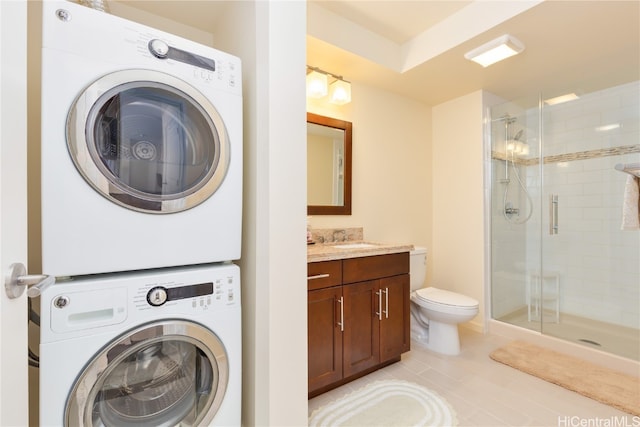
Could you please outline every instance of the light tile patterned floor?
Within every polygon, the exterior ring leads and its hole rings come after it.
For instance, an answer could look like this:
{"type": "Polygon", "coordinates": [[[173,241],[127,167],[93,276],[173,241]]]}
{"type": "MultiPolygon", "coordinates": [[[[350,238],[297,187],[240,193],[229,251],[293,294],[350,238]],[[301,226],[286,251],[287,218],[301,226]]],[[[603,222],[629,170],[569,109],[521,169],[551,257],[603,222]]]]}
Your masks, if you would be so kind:
{"type": "Polygon", "coordinates": [[[444,356],[429,351],[412,342],[412,350],[404,355],[401,361],[341,387],[309,400],[309,415],[314,410],[373,381],[394,378],[418,383],[435,391],[448,400],[456,411],[460,426],[550,426],[567,427],[619,425],[624,426],[640,426],[640,417],[634,417],[621,411],[496,362],[489,358],[489,352],[509,342],[509,338],[493,335],[483,335],[460,328],[462,350],[460,356],[444,356]]]}

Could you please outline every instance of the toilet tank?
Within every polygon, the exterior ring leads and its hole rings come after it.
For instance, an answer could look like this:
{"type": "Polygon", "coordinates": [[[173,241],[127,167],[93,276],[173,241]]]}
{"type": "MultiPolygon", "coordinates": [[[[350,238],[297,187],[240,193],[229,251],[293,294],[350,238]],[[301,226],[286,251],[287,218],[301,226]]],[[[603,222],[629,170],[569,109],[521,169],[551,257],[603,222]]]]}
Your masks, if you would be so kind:
{"type": "Polygon", "coordinates": [[[426,278],[426,263],[427,249],[423,247],[414,247],[414,250],[410,251],[410,285],[411,291],[413,291],[424,287],[424,283],[426,278]]]}

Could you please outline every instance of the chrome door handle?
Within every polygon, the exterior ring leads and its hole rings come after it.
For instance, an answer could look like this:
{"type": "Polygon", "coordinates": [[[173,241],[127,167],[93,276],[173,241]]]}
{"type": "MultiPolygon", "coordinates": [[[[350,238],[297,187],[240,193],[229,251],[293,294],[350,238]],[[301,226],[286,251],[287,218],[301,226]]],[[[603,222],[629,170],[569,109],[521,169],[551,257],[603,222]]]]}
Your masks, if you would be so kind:
{"type": "Polygon", "coordinates": [[[385,313],[385,318],[387,318],[388,320],[389,314],[389,295],[388,286],[384,291],[380,291],[383,292],[385,294],[385,298],[386,302],[384,313],[385,313]]]}
{"type": "Polygon", "coordinates": [[[344,332],[344,304],[343,297],[342,295],[338,301],[338,302],[340,305],[340,321],[338,324],[340,327],[341,332],[344,332]]]}
{"type": "Polygon", "coordinates": [[[553,235],[558,233],[559,229],[558,224],[558,195],[550,195],[550,225],[549,234],[553,235]]]}
{"type": "Polygon", "coordinates": [[[309,276],[308,275],[307,280],[314,280],[319,279],[326,278],[330,277],[330,274],[319,274],[317,275],[309,276]]]}
{"type": "Polygon", "coordinates": [[[380,290],[375,293],[378,297],[378,311],[375,312],[375,313],[378,317],[379,320],[382,320],[382,292],[384,292],[380,290]]]}
{"type": "Polygon", "coordinates": [[[28,297],[33,298],[38,296],[47,288],[55,283],[55,277],[47,275],[26,275],[26,267],[21,263],[15,263],[10,265],[5,281],[5,292],[10,299],[14,299],[20,297],[26,288],[28,297]]]}

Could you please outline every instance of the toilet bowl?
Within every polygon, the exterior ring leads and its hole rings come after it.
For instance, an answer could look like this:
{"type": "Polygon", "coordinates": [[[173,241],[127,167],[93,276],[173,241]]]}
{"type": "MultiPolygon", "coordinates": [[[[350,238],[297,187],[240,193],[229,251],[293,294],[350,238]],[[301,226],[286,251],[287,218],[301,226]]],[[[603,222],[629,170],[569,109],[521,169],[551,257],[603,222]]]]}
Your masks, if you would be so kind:
{"type": "Polygon", "coordinates": [[[411,336],[413,340],[433,351],[448,355],[456,355],[460,353],[460,344],[457,324],[469,321],[477,315],[479,305],[477,301],[467,296],[434,287],[423,287],[426,274],[426,249],[417,247],[410,253],[411,295],[411,336]]]}

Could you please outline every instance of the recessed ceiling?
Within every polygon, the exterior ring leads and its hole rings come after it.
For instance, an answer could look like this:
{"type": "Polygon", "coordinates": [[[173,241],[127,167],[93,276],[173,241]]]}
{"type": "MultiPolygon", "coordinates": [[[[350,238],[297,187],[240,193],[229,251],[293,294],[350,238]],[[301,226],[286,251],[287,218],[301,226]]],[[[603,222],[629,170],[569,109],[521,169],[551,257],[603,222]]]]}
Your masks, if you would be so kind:
{"type": "MultiPolygon", "coordinates": [[[[509,1],[497,2],[486,1],[464,2],[462,9],[446,10],[446,2],[420,2],[402,7],[403,2],[389,1],[313,1],[308,9],[309,30],[307,40],[307,63],[344,76],[348,79],[385,89],[431,105],[435,105],[477,90],[484,89],[506,99],[537,98],[538,92],[550,96],[571,91],[588,92],[636,80],[640,77],[640,1],[557,1],[529,2],[531,7],[463,40],[452,40],[440,53],[423,55],[423,62],[417,61],[405,70],[392,64],[391,55],[375,57],[389,45],[380,44],[381,48],[367,51],[348,39],[342,41],[330,34],[325,35],[316,29],[314,13],[326,20],[334,10],[340,12],[338,19],[343,26],[352,21],[357,37],[364,37],[363,26],[368,32],[401,40],[414,34],[428,34],[439,25],[451,24],[444,35],[468,33],[475,21],[455,28],[455,17],[463,14],[466,7],[495,7],[484,14],[476,14],[477,21],[481,22],[520,2],[509,1]],[[512,34],[527,46],[523,53],[486,68],[464,59],[464,53],[504,34],[512,34]],[[420,6],[431,7],[440,21],[425,20],[423,33],[415,25],[420,6]],[[389,20],[384,20],[385,6],[399,6],[389,20]],[[408,24],[402,33],[403,21],[408,24]],[[360,15],[366,9],[366,18],[360,15]]],[[[388,38],[389,42],[398,47],[400,56],[417,45],[415,38],[399,43],[388,38]]],[[[421,49],[426,50],[446,37],[427,39],[423,37],[421,49]]]]}
{"type": "Polygon", "coordinates": [[[382,36],[397,44],[403,44],[468,5],[471,1],[391,1],[346,1],[324,0],[309,0],[309,3],[313,3],[347,19],[382,36]]]}

